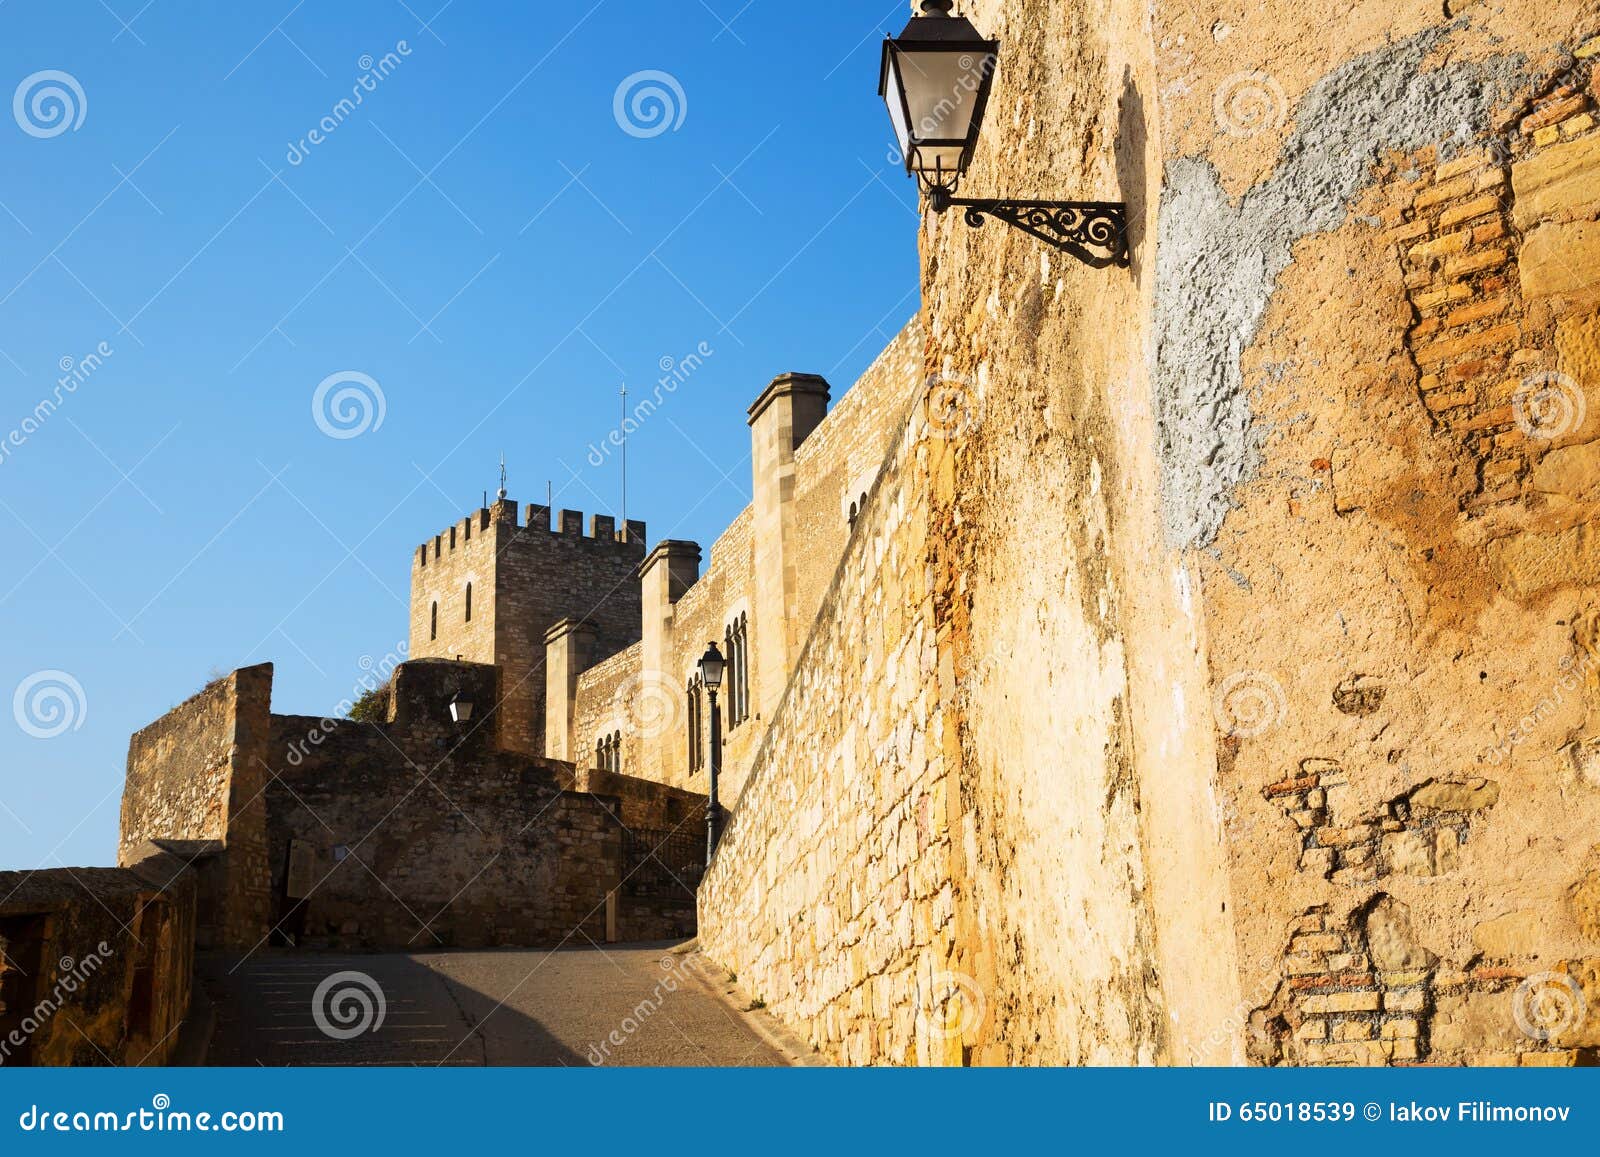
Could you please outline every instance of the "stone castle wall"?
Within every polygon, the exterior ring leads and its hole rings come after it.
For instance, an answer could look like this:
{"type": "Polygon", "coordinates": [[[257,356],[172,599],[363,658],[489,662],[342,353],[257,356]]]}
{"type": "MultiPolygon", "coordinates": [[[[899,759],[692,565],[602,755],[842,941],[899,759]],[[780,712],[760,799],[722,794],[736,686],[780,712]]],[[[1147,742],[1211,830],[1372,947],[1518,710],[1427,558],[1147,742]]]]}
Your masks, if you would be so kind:
{"type": "Polygon", "coordinates": [[[410,655],[415,658],[456,658],[498,665],[501,676],[498,742],[506,749],[539,756],[545,752],[545,633],[562,618],[581,619],[595,631],[596,656],[611,655],[637,639],[640,616],[639,588],[632,574],[644,557],[645,524],[634,521],[619,529],[611,516],[592,515],[585,530],[582,513],[530,504],[521,520],[516,502],[502,499],[455,525],[420,548],[412,562],[410,655]],[[473,620],[466,620],[466,583],[473,583],[473,620]],[[438,604],[438,631],[433,632],[433,607],[438,604]]]}
{"type": "Polygon", "coordinates": [[[619,736],[621,745],[621,766],[624,771],[635,772],[643,755],[634,711],[630,709],[638,690],[634,686],[641,663],[641,644],[635,644],[584,670],[578,676],[575,703],[573,762],[584,767],[600,767],[596,744],[604,737],[619,736]]]}
{"type": "Polygon", "coordinates": [[[178,1029],[189,1012],[197,925],[198,876],[208,868],[220,845],[141,845],[125,850],[125,868],[68,868],[29,872],[0,872],[0,1028],[0,1066],[157,1066],[171,1063],[183,1037],[178,1029]]]}
{"type": "Polygon", "coordinates": [[[898,475],[876,490],[761,751],[701,897],[701,942],[834,1060],[975,1063],[1585,1063],[1600,1049],[1600,941],[1596,935],[1600,610],[1593,597],[1594,445],[1600,422],[1597,305],[1596,5],[1360,5],[1341,22],[1338,57],[1280,2],[1251,9],[977,0],[967,14],[1003,47],[983,139],[964,193],[1125,198],[1135,261],[1128,272],[1086,270],[1015,229],[930,215],[923,221],[925,372],[943,395],[931,435],[911,419],[898,475]],[[900,629],[933,641],[924,659],[889,647],[900,629]]]}
{"type": "MultiPolygon", "coordinates": [[[[687,689],[709,640],[723,646],[729,626],[743,614],[747,624],[751,707],[749,719],[728,723],[726,689],[721,697],[724,710],[721,794],[725,804],[737,800],[767,727],[757,687],[768,676],[781,687],[787,676],[788,658],[758,644],[762,604],[757,592],[754,550],[756,509],[747,506],[713,545],[706,568],[669,608],[660,657],[653,665],[642,651],[632,660],[615,657],[579,679],[578,716],[592,721],[592,731],[579,726],[581,759],[593,759],[594,736],[620,727],[626,750],[625,770],[661,782],[704,790],[706,771],[689,772],[687,689]],[[616,664],[632,664],[625,675],[616,664]]],[[[783,495],[791,518],[789,553],[794,574],[794,610],[807,623],[816,615],[851,532],[851,509],[872,484],[890,443],[918,392],[924,336],[919,322],[913,318],[795,450],[792,481],[783,495]]]]}
{"type": "Polygon", "coordinates": [[[224,901],[214,925],[203,930],[201,942],[248,950],[267,935],[270,901],[265,884],[267,856],[265,792],[270,710],[271,665],[243,668],[213,683],[131,738],[122,800],[118,862],[124,866],[141,847],[154,840],[217,841],[223,848],[224,901]]]}
{"type": "Polygon", "coordinates": [[[185,863],[194,912],[185,945],[244,951],[284,944],[330,948],[401,949],[422,946],[554,946],[576,939],[654,940],[694,934],[693,893],[659,871],[642,873],[650,887],[629,886],[645,843],[628,832],[660,833],[703,822],[705,797],[625,775],[596,772],[499,749],[495,701],[500,675],[492,665],[418,658],[395,668],[385,723],[271,714],[271,666],[244,669],[222,679],[133,738],[124,801],[123,865],[149,856],[148,834],[185,863]],[[453,721],[449,703],[458,697],[475,705],[471,721],[453,721]]]}
{"type": "Polygon", "coordinates": [[[700,894],[702,949],[754,988],[774,1013],[799,1029],[832,1060],[849,1064],[960,1062],[963,1047],[949,998],[953,921],[951,809],[956,797],[948,766],[925,562],[923,442],[909,426],[871,492],[789,687],[766,734],[700,894]]]}
{"type": "MultiPolygon", "coordinates": [[[[702,791],[706,790],[707,771],[689,772],[686,692],[708,643],[715,638],[721,647],[728,624],[741,612],[754,618],[756,609],[753,604],[752,511],[746,506],[712,546],[708,566],[672,608],[671,629],[661,682],[674,693],[674,709],[670,717],[654,723],[643,719],[638,729],[647,768],[653,767],[668,782],[702,791]],[[650,747],[660,752],[652,757],[650,747]]],[[[724,803],[735,798],[763,724],[752,713],[752,720],[734,727],[724,726],[723,775],[718,788],[724,803]]],[[[752,644],[752,664],[761,662],[752,644]]]]}
{"type": "Polygon", "coordinates": [[[922,381],[926,335],[918,317],[911,318],[860,377],[832,406],[828,416],[795,451],[795,532],[798,542],[798,604],[808,620],[816,615],[833,580],[851,528],[851,512],[870,489],[895,436],[902,429],[922,381]]]}

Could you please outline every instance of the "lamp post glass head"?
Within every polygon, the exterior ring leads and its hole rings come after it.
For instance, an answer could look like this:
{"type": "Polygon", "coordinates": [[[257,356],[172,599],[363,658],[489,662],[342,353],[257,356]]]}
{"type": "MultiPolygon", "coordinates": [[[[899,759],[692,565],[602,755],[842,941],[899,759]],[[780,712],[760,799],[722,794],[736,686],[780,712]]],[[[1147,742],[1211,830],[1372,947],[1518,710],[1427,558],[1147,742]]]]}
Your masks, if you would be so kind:
{"type": "Polygon", "coordinates": [[[967,18],[950,15],[951,0],[922,0],[922,15],[913,17],[899,37],[884,41],[878,93],[887,106],[907,172],[915,176],[928,190],[951,194],[970,163],[981,126],[999,50],[998,41],[984,39],[967,18]]]}
{"type": "Polygon", "coordinates": [[[471,720],[474,708],[474,703],[470,698],[464,697],[458,690],[453,697],[449,704],[450,714],[453,722],[460,723],[465,723],[471,720]]]}
{"type": "Polygon", "coordinates": [[[699,664],[704,685],[711,691],[719,689],[723,679],[725,660],[714,641],[709,644],[707,652],[702,656],[699,664]]]}

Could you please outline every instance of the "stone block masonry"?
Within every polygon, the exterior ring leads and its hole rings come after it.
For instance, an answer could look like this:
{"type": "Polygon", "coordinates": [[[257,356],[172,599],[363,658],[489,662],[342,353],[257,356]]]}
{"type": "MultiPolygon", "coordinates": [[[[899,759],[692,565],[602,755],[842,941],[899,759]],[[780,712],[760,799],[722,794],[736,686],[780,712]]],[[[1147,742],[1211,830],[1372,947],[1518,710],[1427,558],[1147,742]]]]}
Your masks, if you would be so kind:
{"type": "Polygon", "coordinates": [[[693,899],[686,886],[625,895],[631,830],[668,830],[704,816],[704,797],[621,775],[603,775],[497,748],[495,695],[500,675],[492,665],[419,658],[396,668],[384,724],[270,713],[271,667],[247,668],[219,681],[134,737],[124,798],[123,861],[139,856],[146,831],[169,830],[193,852],[197,913],[189,943],[244,952],[271,945],[390,949],[430,946],[535,946],[693,935],[693,899]],[[474,719],[465,725],[452,720],[448,705],[457,695],[475,704],[474,719]]]}
{"type": "Polygon", "coordinates": [[[631,520],[620,530],[610,516],[593,515],[585,534],[579,512],[561,510],[553,525],[549,508],[530,504],[520,525],[517,503],[502,498],[446,530],[418,549],[412,561],[410,655],[415,658],[457,658],[493,665],[499,669],[497,739],[501,748],[535,756],[545,754],[545,637],[551,626],[567,617],[583,623],[594,632],[591,662],[613,654],[638,639],[640,616],[639,586],[633,574],[644,556],[645,524],[631,520]]]}
{"type": "Polygon", "coordinates": [[[700,894],[702,947],[831,1059],[841,1063],[961,1063],[965,1032],[975,1031],[983,1011],[951,973],[954,910],[950,869],[954,793],[945,768],[933,636],[927,625],[926,564],[914,496],[905,492],[905,472],[919,451],[911,437],[902,437],[876,482],[876,496],[864,510],[789,687],[757,752],[751,774],[700,894]]]}
{"type": "Polygon", "coordinates": [[[131,738],[121,812],[120,864],[151,840],[216,841],[223,849],[224,898],[214,924],[208,923],[200,932],[201,945],[248,950],[267,934],[270,900],[267,889],[266,790],[272,667],[262,665],[239,670],[213,683],[131,738]]]}
{"type": "Polygon", "coordinates": [[[182,1039],[180,1028],[189,1013],[201,877],[215,865],[221,845],[199,842],[136,845],[125,850],[123,869],[86,868],[0,873],[0,1068],[39,1065],[87,1067],[164,1065],[170,1063],[182,1039]]]}
{"type": "MultiPolygon", "coordinates": [[[[876,486],[851,496],[858,522],[753,753],[743,795],[700,896],[702,944],[831,1059],[848,1063],[1589,1064],[1600,1046],[1599,922],[1599,655],[1600,289],[1589,256],[1600,233],[1596,15],[1585,6],[1353,11],[1331,58],[1287,0],[1241,9],[1109,3],[1091,14],[1062,0],[974,0],[966,15],[1004,44],[990,115],[967,182],[976,189],[1074,190],[1129,202],[1133,267],[1124,279],[1085,272],[1017,231],[967,226],[956,213],[923,220],[923,377],[952,385],[960,429],[912,413],[876,486]],[[1267,115],[1241,125],[1224,97],[1242,78],[1258,86],[1267,115]]],[[[828,457],[815,432],[792,458],[797,472],[828,457]]]]}

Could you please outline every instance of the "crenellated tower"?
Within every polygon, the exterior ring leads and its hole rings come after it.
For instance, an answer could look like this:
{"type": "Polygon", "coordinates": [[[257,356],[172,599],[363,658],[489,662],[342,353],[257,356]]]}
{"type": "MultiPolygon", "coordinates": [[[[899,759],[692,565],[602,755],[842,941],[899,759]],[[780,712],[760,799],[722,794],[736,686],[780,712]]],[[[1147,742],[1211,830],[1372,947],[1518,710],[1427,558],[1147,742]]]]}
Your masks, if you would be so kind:
{"type": "Polygon", "coordinates": [[[645,556],[645,523],[631,519],[619,529],[613,516],[592,515],[586,531],[580,511],[560,510],[553,525],[549,506],[528,505],[521,520],[516,502],[503,497],[436,534],[413,554],[411,582],[410,657],[457,658],[496,666],[499,673],[498,747],[535,755],[545,753],[545,636],[551,625],[566,618],[582,624],[592,633],[591,655],[596,662],[629,646],[640,638],[641,604],[637,570],[645,556]]]}

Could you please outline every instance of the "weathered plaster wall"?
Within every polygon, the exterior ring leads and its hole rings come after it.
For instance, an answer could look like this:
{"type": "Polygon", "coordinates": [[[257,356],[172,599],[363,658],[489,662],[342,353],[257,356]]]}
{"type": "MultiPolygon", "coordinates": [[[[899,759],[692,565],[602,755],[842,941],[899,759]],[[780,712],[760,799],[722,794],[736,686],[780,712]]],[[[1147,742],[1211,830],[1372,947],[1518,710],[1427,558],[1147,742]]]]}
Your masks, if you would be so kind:
{"type": "Polygon", "coordinates": [[[966,189],[973,194],[1120,199],[1129,203],[1133,265],[1127,272],[1089,270],[1018,231],[992,224],[975,231],[954,213],[925,220],[923,293],[941,437],[933,443],[929,534],[943,691],[960,791],[954,969],[982,995],[986,1014],[965,1038],[973,1062],[1118,1063],[1181,1061],[1203,1052],[1215,1064],[1237,1057],[1238,988],[1227,921],[1231,906],[1214,800],[1214,757],[1204,705],[1204,630],[1187,561],[1165,545],[1154,513],[1158,487],[1155,428],[1144,372],[1154,274],[1159,149],[1154,66],[1143,5],[1040,3],[972,4],[971,18],[1004,45],[984,134],[966,189]]]}
{"type": "Polygon", "coordinates": [[[1224,80],[1206,16],[1163,10],[1169,150],[1163,219],[1154,388],[1164,416],[1167,526],[1174,540],[1199,544],[1203,587],[1242,980],[1252,1006],[1251,1059],[1271,1063],[1576,1063],[1594,1055],[1600,950],[1592,910],[1600,792],[1585,756],[1597,732],[1592,575],[1596,305],[1594,226],[1600,195],[1593,60],[1600,10],[1593,4],[1465,6],[1449,21],[1432,5],[1358,6],[1348,59],[1321,60],[1304,51],[1269,58],[1271,8],[1230,18],[1227,45],[1261,46],[1266,113],[1257,132],[1208,131],[1202,100],[1224,80]],[[1250,313],[1197,327],[1244,285],[1250,313]],[[1201,269],[1213,262],[1249,273],[1206,286],[1201,269]]]}
{"type": "MultiPolygon", "coordinates": [[[[1292,5],[1071,5],[1043,0],[979,0],[967,12],[1004,50],[968,193],[1126,199],[1134,258],[1128,274],[1085,272],[1013,230],[929,217],[922,236],[930,435],[866,506],[871,535],[900,500],[917,530],[936,685],[902,688],[903,668],[878,653],[850,552],[752,772],[741,809],[702,895],[702,939],[836,1059],[931,1059],[913,1022],[928,951],[948,983],[949,1061],[1586,1064],[1600,1048],[1600,845],[1600,608],[1593,597],[1600,512],[1600,122],[1597,5],[1350,4],[1330,37],[1292,5]],[[844,804],[821,753],[900,725],[892,766],[924,736],[940,742],[911,783],[947,793],[948,848],[930,869],[950,884],[951,914],[931,941],[898,941],[900,785],[844,804]],[[884,939],[809,921],[868,898],[884,939]],[[913,689],[934,694],[926,731],[906,720],[913,689]]],[[[892,549],[872,550],[872,580],[889,593],[908,575],[892,549]]]]}

